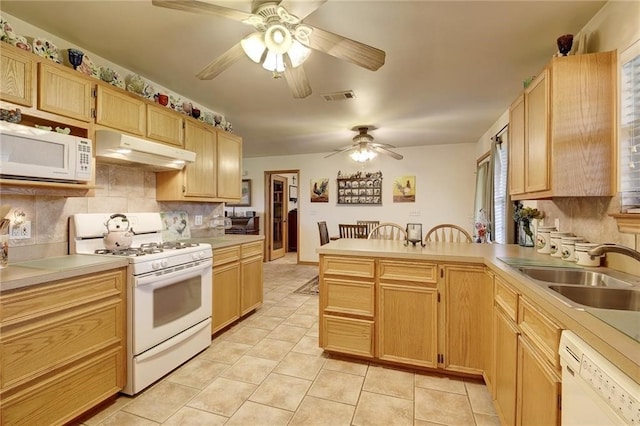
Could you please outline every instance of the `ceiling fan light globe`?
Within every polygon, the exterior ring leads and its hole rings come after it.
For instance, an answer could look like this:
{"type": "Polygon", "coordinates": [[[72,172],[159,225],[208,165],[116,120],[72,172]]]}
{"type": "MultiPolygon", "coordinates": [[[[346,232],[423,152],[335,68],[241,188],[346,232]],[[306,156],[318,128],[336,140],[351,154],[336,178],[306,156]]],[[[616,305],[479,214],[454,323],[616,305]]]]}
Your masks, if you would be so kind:
{"type": "Polygon", "coordinates": [[[285,54],[291,47],[293,42],[293,38],[289,30],[284,25],[278,24],[274,24],[267,29],[264,35],[264,42],[269,50],[279,54],[285,54]]]}
{"type": "Polygon", "coordinates": [[[291,62],[291,67],[295,68],[303,64],[307,59],[310,56],[311,50],[299,42],[294,40],[291,47],[287,53],[291,62]]]}
{"type": "Polygon", "coordinates": [[[245,53],[252,61],[256,63],[260,63],[264,53],[266,46],[262,38],[262,34],[258,32],[255,32],[241,40],[241,46],[245,53]]]}
{"type": "Polygon", "coordinates": [[[366,149],[358,149],[350,154],[351,158],[355,161],[361,163],[363,163],[369,161],[376,157],[376,153],[370,150],[366,149]]]}
{"type": "Polygon", "coordinates": [[[263,63],[263,68],[270,71],[280,73],[285,71],[284,63],[284,59],[282,54],[274,53],[273,51],[269,50],[263,63]]]}

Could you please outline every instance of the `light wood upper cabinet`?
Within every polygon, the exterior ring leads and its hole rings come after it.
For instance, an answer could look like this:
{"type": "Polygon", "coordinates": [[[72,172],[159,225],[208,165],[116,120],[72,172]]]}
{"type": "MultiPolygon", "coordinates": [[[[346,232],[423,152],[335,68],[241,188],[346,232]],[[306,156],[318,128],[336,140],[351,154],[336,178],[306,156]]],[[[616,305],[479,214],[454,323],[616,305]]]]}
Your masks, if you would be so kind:
{"type": "Polygon", "coordinates": [[[217,197],[232,200],[241,199],[241,172],[242,150],[242,139],[239,137],[226,132],[218,132],[217,147],[217,197]]]}
{"type": "Polygon", "coordinates": [[[0,99],[9,102],[33,108],[34,104],[33,90],[36,79],[36,63],[27,55],[16,52],[4,45],[0,54],[0,99]]]}
{"type": "Polygon", "coordinates": [[[184,132],[184,119],[181,115],[170,109],[164,106],[159,106],[148,104],[146,106],[146,136],[151,139],[164,143],[176,146],[182,148],[184,144],[183,138],[184,132]]]}
{"type": "Polygon", "coordinates": [[[156,196],[158,201],[202,201],[206,202],[223,201],[236,201],[240,199],[242,141],[240,137],[226,133],[211,126],[194,120],[185,119],[185,149],[196,153],[196,162],[186,165],[182,171],[159,172],[156,176],[156,196]]]}
{"type": "Polygon", "coordinates": [[[101,125],[136,135],[144,136],[146,132],[146,106],[144,101],[135,95],[129,94],[117,88],[106,85],[98,84],[97,90],[96,107],[96,124],[101,125]]]}
{"type": "Polygon", "coordinates": [[[509,137],[508,141],[509,145],[508,149],[509,153],[509,165],[508,169],[509,175],[509,191],[510,195],[521,194],[525,192],[525,182],[524,178],[525,162],[525,111],[524,94],[521,94],[512,104],[509,111],[509,137]]]}
{"type": "Polygon", "coordinates": [[[70,69],[68,70],[53,64],[40,63],[38,67],[38,108],[41,110],[86,122],[92,121],[91,111],[92,105],[92,91],[95,84],[92,79],[82,74],[70,69]]]}
{"type": "Polygon", "coordinates": [[[442,304],[443,316],[442,340],[443,367],[449,370],[475,374],[481,374],[490,360],[487,359],[486,343],[491,341],[491,326],[493,297],[491,282],[486,274],[483,266],[461,265],[443,265],[444,285],[444,291],[442,304]]]}
{"type": "Polygon", "coordinates": [[[515,144],[515,152],[511,153],[510,173],[511,178],[510,193],[514,199],[537,199],[555,197],[584,196],[610,196],[615,194],[614,158],[615,146],[616,51],[553,58],[542,72],[524,92],[524,157],[520,154],[522,127],[522,103],[517,100],[511,105],[510,114],[514,128],[510,130],[515,144]]]}

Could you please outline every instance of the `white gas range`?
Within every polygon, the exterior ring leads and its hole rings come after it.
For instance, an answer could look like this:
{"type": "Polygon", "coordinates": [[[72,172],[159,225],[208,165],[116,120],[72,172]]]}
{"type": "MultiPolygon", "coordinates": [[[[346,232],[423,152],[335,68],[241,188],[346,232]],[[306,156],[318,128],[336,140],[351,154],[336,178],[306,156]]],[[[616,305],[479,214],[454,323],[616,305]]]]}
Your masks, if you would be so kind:
{"type": "Polygon", "coordinates": [[[129,260],[127,284],[127,383],[123,392],[133,396],[210,345],[211,339],[212,293],[212,250],[210,244],[199,244],[177,241],[162,241],[163,224],[159,213],[127,213],[126,218],[133,235],[131,248],[106,250],[102,235],[108,231],[106,225],[114,214],[100,214],[78,214],[71,216],[69,230],[70,254],[90,254],[106,256],[126,256],[129,260]]]}

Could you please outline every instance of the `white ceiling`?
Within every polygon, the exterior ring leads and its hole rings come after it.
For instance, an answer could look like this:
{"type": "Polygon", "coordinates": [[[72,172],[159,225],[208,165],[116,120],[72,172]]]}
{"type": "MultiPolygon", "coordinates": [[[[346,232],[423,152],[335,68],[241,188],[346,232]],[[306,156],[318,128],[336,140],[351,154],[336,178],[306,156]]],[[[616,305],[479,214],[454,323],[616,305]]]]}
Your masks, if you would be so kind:
{"type": "MultiPolygon", "coordinates": [[[[284,79],[273,80],[270,73],[245,57],[213,80],[201,82],[194,74],[254,30],[251,26],[227,19],[157,7],[149,1],[23,1],[2,0],[2,10],[175,91],[205,108],[224,114],[244,141],[244,156],[251,157],[292,154],[325,153],[351,144],[354,125],[373,125],[379,128],[371,133],[377,142],[403,147],[420,145],[476,142],[508,107],[522,89],[522,79],[538,73],[556,51],[556,38],[562,34],[577,33],[606,1],[430,1],[330,0],[306,18],[304,22],[384,50],[387,62],[375,73],[319,52],[314,52],[304,65],[313,93],[305,99],[292,99],[284,79]],[[357,98],[352,100],[327,102],[319,95],[353,89],[357,98]]],[[[250,12],[250,0],[210,2],[250,12]]]]}

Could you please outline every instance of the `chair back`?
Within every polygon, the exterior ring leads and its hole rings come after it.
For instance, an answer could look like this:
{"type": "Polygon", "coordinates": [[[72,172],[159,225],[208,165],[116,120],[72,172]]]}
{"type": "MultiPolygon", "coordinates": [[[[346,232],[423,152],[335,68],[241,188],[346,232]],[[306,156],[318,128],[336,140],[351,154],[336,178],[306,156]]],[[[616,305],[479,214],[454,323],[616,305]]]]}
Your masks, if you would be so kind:
{"type": "Polygon", "coordinates": [[[319,221],[318,224],[320,240],[320,244],[321,246],[327,244],[330,240],[327,226],[326,221],[319,221]]]}
{"type": "Polygon", "coordinates": [[[351,224],[339,224],[339,232],[340,238],[367,238],[367,225],[351,224]]]}
{"type": "Polygon", "coordinates": [[[463,228],[453,224],[441,224],[430,229],[427,233],[424,240],[426,242],[461,242],[472,243],[472,236],[465,230],[463,228]]]}
{"type": "Polygon", "coordinates": [[[399,225],[394,223],[382,223],[372,229],[368,236],[368,239],[374,239],[397,240],[406,240],[407,237],[405,229],[399,225]]]}
{"type": "Polygon", "coordinates": [[[365,234],[369,235],[373,229],[375,227],[380,224],[380,221],[371,221],[363,220],[359,220],[358,219],[357,224],[362,225],[366,225],[367,227],[367,233],[365,234]]]}

